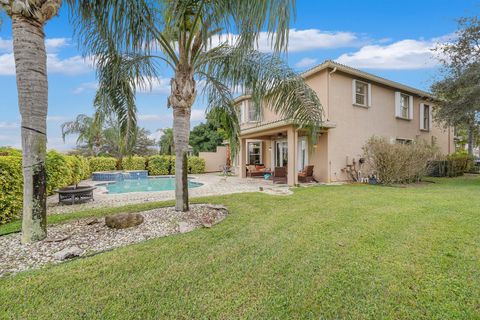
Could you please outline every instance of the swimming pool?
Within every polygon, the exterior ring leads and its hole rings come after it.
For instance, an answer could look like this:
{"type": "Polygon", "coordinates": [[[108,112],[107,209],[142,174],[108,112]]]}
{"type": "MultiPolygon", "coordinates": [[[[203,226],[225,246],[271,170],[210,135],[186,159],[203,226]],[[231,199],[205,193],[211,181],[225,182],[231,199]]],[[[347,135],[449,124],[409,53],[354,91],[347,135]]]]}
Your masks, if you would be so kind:
{"type": "MultiPolygon", "coordinates": [[[[125,180],[103,184],[106,188],[110,194],[116,194],[134,192],[147,192],[160,191],[175,190],[175,177],[149,177],[144,179],[132,180],[127,179],[125,180]]],[[[204,184],[188,180],[188,188],[195,188],[200,186],[204,184]]]]}

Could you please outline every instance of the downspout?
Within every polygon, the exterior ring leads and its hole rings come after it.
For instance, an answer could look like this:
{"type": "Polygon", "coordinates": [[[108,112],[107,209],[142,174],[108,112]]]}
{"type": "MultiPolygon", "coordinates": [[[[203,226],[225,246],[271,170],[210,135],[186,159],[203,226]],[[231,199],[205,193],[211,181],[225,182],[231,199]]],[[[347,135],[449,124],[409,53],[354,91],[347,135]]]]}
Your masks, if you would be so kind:
{"type": "MultiPolygon", "coordinates": [[[[334,67],[332,71],[330,71],[328,76],[327,79],[327,111],[328,109],[327,116],[327,120],[330,121],[330,112],[331,106],[330,99],[331,101],[330,87],[330,83],[332,75],[337,71],[337,67],[334,67]]],[[[331,161],[329,156],[330,150],[330,144],[327,140],[327,156],[328,176],[328,180],[326,180],[330,183],[332,181],[331,176],[331,170],[332,172],[331,165],[331,161]]],[[[327,138],[328,140],[328,136],[327,134],[327,138]]]]}

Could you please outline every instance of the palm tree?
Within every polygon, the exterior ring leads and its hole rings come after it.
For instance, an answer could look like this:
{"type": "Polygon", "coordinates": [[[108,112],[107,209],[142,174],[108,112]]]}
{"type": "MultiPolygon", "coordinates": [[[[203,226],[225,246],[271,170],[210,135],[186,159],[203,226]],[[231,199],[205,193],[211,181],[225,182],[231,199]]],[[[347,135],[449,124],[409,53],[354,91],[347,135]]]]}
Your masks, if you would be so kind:
{"type": "Polygon", "coordinates": [[[65,142],[66,135],[76,134],[78,135],[77,140],[77,144],[85,143],[89,152],[90,156],[96,156],[100,150],[102,143],[103,136],[102,129],[102,124],[97,117],[90,117],[84,114],[80,114],[72,121],[66,122],[61,125],[62,137],[65,142]]]}
{"type": "Polygon", "coordinates": [[[23,243],[38,241],[46,237],[46,177],[45,164],[46,142],[46,120],[48,105],[48,87],[46,57],[44,27],[45,23],[57,14],[62,0],[0,0],[0,6],[12,20],[13,46],[15,61],[18,96],[18,102],[22,120],[21,127],[21,132],[23,156],[23,170],[24,184],[22,226],[22,234],[21,239],[23,243]]]}
{"type": "Polygon", "coordinates": [[[289,22],[294,11],[294,0],[172,0],[145,1],[134,0],[84,1],[78,3],[74,0],[69,0],[79,39],[85,49],[85,54],[95,57],[100,85],[108,97],[129,97],[139,86],[148,86],[159,73],[159,63],[165,63],[173,73],[168,104],[173,110],[173,124],[176,161],[176,211],[188,211],[187,166],[186,159],[189,139],[191,108],[198,94],[198,82],[204,83],[203,92],[210,110],[221,109],[229,118],[229,130],[238,142],[239,127],[236,110],[233,101],[233,92],[239,89],[250,93],[255,101],[265,103],[274,111],[284,116],[295,120],[298,125],[310,128],[314,131],[322,123],[322,108],[317,96],[304,82],[302,78],[284,64],[279,54],[287,49],[289,22]],[[274,54],[270,55],[258,52],[254,49],[263,30],[268,35],[274,54]],[[238,33],[229,42],[224,36],[234,32],[238,33]]]}
{"type": "Polygon", "coordinates": [[[160,150],[160,154],[165,155],[171,155],[173,154],[175,149],[174,146],[173,129],[171,128],[168,128],[164,129],[160,129],[158,130],[163,132],[163,134],[160,139],[159,144],[160,150]]]}

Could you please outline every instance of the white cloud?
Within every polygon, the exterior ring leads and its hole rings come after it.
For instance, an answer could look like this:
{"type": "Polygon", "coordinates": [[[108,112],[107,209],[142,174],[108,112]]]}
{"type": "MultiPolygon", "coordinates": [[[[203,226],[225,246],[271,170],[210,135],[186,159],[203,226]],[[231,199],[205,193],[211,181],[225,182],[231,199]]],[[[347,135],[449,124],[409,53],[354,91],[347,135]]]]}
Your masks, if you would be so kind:
{"type": "Polygon", "coordinates": [[[66,38],[50,38],[45,40],[46,51],[48,52],[52,52],[62,47],[68,46],[70,43],[70,39],[66,38]]]}
{"type": "MultiPolygon", "coordinates": [[[[68,75],[77,75],[87,73],[91,71],[93,65],[90,59],[86,59],[80,56],[75,56],[64,59],[60,58],[58,54],[52,53],[47,55],[47,67],[48,73],[52,73],[68,75]]],[[[0,75],[15,75],[15,64],[14,57],[13,53],[8,53],[6,54],[0,55],[0,75]]]]}
{"type": "Polygon", "coordinates": [[[79,56],[75,56],[64,59],[60,58],[57,54],[47,54],[47,69],[49,73],[56,73],[68,75],[73,75],[84,74],[90,72],[93,68],[93,63],[92,59],[79,56]]]}
{"type": "Polygon", "coordinates": [[[1,123],[0,121],[0,129],[7,129],[18,128],[19,126],[19,124],[14,122],[6,122],[2,121],[1,123]]]}
{"type": "MultiPolygon", "coordinates": [[[[289,34],[288,52],[301,52],[319,49],[327,49],[357,46],[366,41],[360,39],[358,35],[352,32],[342,31],[330,32],[317,29],[305,29],[307,30],[290,29],[289,34]]],[[[272,38],[267,32],[261,32],[258,41],[258,49],[263,52],[272,52],[272,38]]],[[[219,37],[212,37],[212,47],[216,46],[220,43],[227,41],[230,43],[234,43],[238,36],[234,34],[224,34],[219,37]]]]}
{"type": "Polygon", "coordinates": [[[69,118],[64,116],[56,115],[58,116],[53,115],[51,116],[47,116],[47,121],[52,122],[58,122],[65,121],[69,120],[69,118]]]}
{"type": "Polygon", "coordinates": [[[170,79],[168,78],[159,77],[157,78],[148,78],[147,77],[146,82],[151,84],[142,86],[138,83],[138,91],[139,93],[148,94],[169,94],[170,92],[170,79]]]}
{"type": "Polygon", "coordinates": [[[205,119],[205,110],[203,109],[192,109],[191,112],[191,121],[204,121],[205,119]]]}
{"type": "Polygon", "coordinates": [[[14,58],[13,53],[6,53],[8,54],[4,54],[0,55],[0,75],[15,75],[15,69],[14,58]]]}
{"type": "Polygon", "coordinates": [[[86,91],[95,90],[97,90],[98,86],[98,83],[96,82],[84,82],[86,83],[81,83],[79,86],[72,90],[72,93],[76,94],[80,94],[86,91]]]}
{"type": "Polygon", "coordinates": [[[170,113],[168,114],[139,114],[137,117],[139,121],[148,122],[155,122],[169,120],[173,119],[173,117],[170,113]]]}
{"type": "Polygon", "coordinates": [[[13,44],[12,40],[10,40],[4,39],[0,37],[0,52],[12,52],[13,48],[13,44]]]}
{"type": "Polygon", "coordinates": [[[434,68],[439,62],[432,50],[443,37],[427,40],[415,40],[407,39],[384,45],[368,45],[353,53],[342,54],[336,61],[356,68],[400,70],[434,68]]]}
{"type": "Polygon", "coordinates": [[[305,57],[298,61],[295,65],[295,67],[300,68],[304,68],[309,67],[315,64],[318,60],[314,58],[305,57]]]}

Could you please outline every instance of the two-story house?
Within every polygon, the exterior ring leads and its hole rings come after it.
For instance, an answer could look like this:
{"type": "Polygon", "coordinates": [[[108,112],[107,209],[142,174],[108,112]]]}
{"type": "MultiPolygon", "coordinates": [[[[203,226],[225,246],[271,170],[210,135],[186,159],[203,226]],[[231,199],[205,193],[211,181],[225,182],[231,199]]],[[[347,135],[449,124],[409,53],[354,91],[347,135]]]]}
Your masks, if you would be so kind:
{"type": "Polygon", "coordinates": [[[374,135],[384,137],[392,143],[407,143],[414,140],[423,140],[437,145],[445,155],[454,151],[453,129],[444,129],[432,121],[435,99],[429,93],[331,61],[327,61],[301,74],[306,82],[318,95],[324,109],[324,122],[316,144],[309,143],[307,133],[299,129],[288,119],[284,119],[267,108],[257,106],[246,95],[235,99],[240,111],[241,133],[240,138],[241,146],[236,161],[238,171],[242,177],[246,177],[246,166],[250,164],[263,164],[268,168],[283,166],[287,168],[289,185],[297,184],[297,173],[309,164],[314,166],[314,178],[318,181],[327,182],[352,180],[347,168],[362,157],[362,148],[367,140],[374,135]]]}

